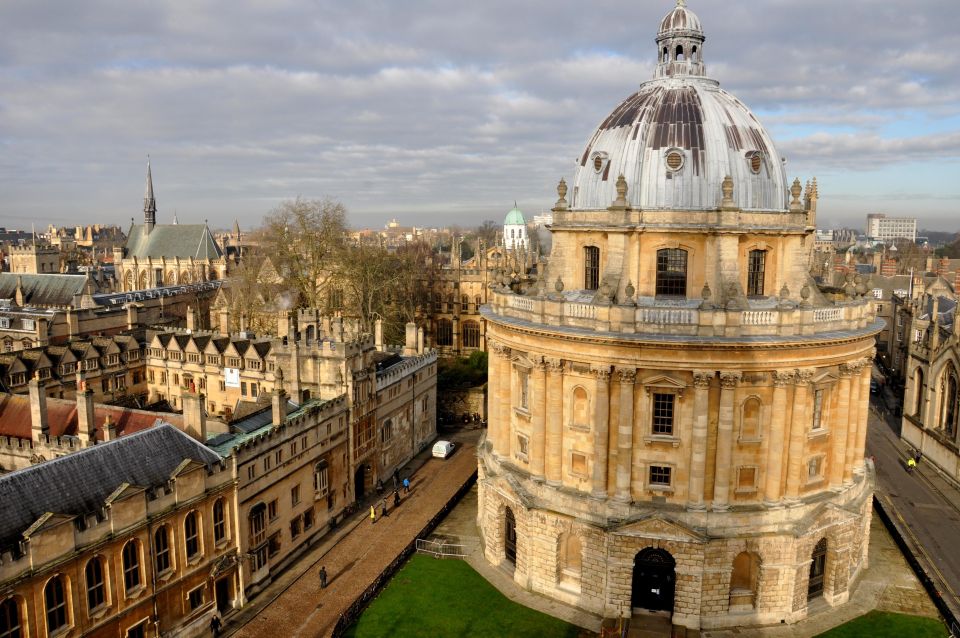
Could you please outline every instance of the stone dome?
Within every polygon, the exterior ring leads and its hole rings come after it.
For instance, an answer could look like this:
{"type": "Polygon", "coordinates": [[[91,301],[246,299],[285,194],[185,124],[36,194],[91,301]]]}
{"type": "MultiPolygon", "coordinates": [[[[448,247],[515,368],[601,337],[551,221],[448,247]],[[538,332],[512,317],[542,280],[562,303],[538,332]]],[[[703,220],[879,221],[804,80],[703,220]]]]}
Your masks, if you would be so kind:
{"type": "Polygon", "coordinates": [[[739,99],[720,88],[719,83],[707,77],[703,56],[704,37],[698,17],[679,0],[676,7],[663,19],[657,39],[658,65],[654,79],[642,84],[637,92],[618,105],[594,132],[577,163],[571,208],[583,210],[607,209],[617,197],[616,184],[619,175],[626,177],[628,203],[634,208],[669,210],[711,210],[720,207],[724,177],[733,178],[735,206],[745,210],[786,211],[789,186],[783,164],[772,139],[754,114],[739,99]]]}

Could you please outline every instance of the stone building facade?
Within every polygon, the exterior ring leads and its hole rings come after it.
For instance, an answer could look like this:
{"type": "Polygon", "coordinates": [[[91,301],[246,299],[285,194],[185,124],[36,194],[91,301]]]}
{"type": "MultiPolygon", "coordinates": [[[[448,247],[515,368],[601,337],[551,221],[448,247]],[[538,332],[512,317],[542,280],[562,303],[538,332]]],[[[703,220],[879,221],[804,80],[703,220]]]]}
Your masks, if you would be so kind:
{"type": "Polygon", "coordinates": [[[873,473],[864,456],[871,363],[880,326],[863,282],[827,297],[807,272],[816,221],[817,189],[789,183],[772,140],[746,108],[705,76],[702,28],[683,1],[663,19],[657,39],[659,63],[655,78],[617,108],[590,139],[570,188],[561,180],[555,205],[550,264],[534,290],[497,285],[484,312],[490,349],[489,430],[479,453],[479,522],[486,560],[503,567],[524,587],[608,618],[648,612],[669,614],[674,624],[696,629],[788,623],[805,618],[810,600],[821,597],[831,606],[844,603],[867,561],[873,473]]]}

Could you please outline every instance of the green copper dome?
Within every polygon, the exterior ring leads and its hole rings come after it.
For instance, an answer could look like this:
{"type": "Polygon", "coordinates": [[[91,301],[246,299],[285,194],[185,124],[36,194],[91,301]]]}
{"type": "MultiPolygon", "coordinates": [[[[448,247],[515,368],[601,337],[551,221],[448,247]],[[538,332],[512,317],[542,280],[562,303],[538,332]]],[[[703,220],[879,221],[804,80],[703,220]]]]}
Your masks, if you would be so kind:
{"type": "Polygon", "coordinates": [[[514,208],[508,212],[503,225],[525,225],[525,220],[523,214],[515,204],[514,208]]]}

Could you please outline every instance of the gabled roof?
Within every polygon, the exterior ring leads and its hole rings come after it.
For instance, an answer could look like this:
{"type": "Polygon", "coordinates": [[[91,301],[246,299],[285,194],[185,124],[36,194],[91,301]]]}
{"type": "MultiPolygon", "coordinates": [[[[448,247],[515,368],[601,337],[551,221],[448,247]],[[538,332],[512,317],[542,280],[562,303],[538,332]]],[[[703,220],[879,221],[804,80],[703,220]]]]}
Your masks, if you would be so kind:
{"type": "Polygon", "coordinates": [[[143,432],[98,445],[33,466],[16,471],[0,477],[0,547],[7,547],[19,541],[23,533],[48,513],[71,516],[77,516],[99,511],[111,495],[124,484],[146,488],[165,485],[184,460],[193,460],[209,467],[220,462],[222,457],[167,423],[143,432]]]}
{"type": "MultiPolygon", "coordinates": [[[[160,413],[101,404],[96,404],[94,410],[95,423],[98,429],[97,436],[98,440],[102,440],[102,426],[108,414],[116,427],[118,435],[126,435],[152,428],[160,421],[182,425],[183,419],[181,414],[160,413]]],[[[0,394],[0,436],[8,436],[23,439],[32,439],[32,421],[28,394],[0,394]]],[[[49,430],[50,436],[77,435],[78,428],[77,405],[75,400],[46,398],[49,430]]]]}
{"type": "Polygon", "coordinates": [[[83,290],[87,280],[86,275],[50,274],[34,274],[0,273],[0,298],[14,299],[16,295],[18,279],[21,283],[23,295],[23,305],[44,306],[64,306],[72,304],[74,295],[83,294],[83,290]]]}
{"type": "Polygon", "coordinates": [[[143,225],[132,225],[126,246],[126,257],[131,258],[146,259],[151,258],[157,260],[164,258],[171,260],[178,258],[185,260],[192,257],[196,259],[218,259],[224,254],[205,224],[178,224],[174,225],[157,225],[147,234],[143,225]]]}

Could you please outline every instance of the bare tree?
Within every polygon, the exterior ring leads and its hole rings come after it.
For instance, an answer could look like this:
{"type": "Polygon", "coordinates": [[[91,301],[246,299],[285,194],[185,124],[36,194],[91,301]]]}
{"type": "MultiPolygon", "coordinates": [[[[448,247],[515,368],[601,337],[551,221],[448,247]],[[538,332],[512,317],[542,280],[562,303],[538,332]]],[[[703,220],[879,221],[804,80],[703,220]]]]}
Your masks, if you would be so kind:
{"type": "Polygon", "coordinates": [[[337,259],[344,250],[346,237],[345,209],[342,204],[331,199],[317,200],[306,200],[299,198],[281,204],[266,216],[260,234],[260,244],[264,253],[269,256],[279,277],[298,297],[298,305],[309,307],[322,307],[336,264],[337,259]]]}

